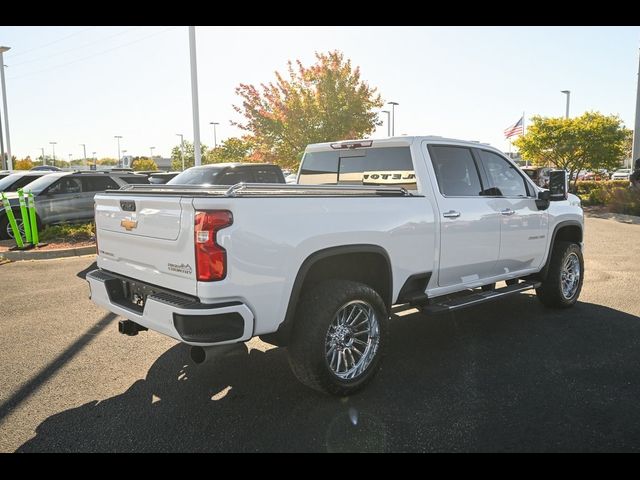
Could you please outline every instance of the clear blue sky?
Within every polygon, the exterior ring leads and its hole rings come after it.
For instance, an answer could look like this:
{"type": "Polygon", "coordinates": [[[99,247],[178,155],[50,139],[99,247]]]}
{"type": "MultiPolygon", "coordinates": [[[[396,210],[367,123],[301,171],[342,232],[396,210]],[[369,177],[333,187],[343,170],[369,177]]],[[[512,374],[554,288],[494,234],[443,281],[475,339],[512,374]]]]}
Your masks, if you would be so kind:
{"type": "MultiPolygon", "coordinates": [[[[628,127],[633,127],[640,33],[637,27],[197,27],[197,41],[202,141],[210,146],[214,141],[210,121],[218,121],[218,140],[241,133],[228,122],[240,119],[231,106],[240,102],[234,91],[239,83],[271,82],[275,70],[283,71],[289,58],[311,63],[315,51],[340,50],[361,68],[363,78],[378,88],[384,99],[401,103],[396,112],[396,134],[432,134],[488,142],[504,150],[508,148],[501,132],[522,115],[564,116],[565,96],[559,90],[571,89],[571,115],[590,110],[619,115],[628,127]]],[[[117,157],[116,135],[123,135],[122,148],[132,155],[149,155],[149,146],[156,146],[155,153],[166,156],[178,141],[177,132],[192,140],[192,127],[187,26],[175,27],[0,27],[0,44],[12,47],[5,57],[12,151],[17,157],[38,156],[42,146],[51,155],[50,141],[57,141],[56,158],[82,157],[81,143],[87,143],[88,156],[95,150],[98,157],[117,157]]],[[[374,136],[387,135],[385,125],[374,136]]]]}

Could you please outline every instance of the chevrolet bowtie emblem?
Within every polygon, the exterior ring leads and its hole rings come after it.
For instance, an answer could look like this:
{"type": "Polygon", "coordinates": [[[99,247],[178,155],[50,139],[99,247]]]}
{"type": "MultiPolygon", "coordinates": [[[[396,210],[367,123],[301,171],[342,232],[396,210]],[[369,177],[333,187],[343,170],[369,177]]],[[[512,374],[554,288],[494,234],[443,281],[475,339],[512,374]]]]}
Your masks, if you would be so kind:
{"type": "Polygon", "coordinates": [[[122,227],[124,227],[127,231],[131,231],[133,229],[137,228],[138,220],[124,219],[120,223],[122,227]]]}

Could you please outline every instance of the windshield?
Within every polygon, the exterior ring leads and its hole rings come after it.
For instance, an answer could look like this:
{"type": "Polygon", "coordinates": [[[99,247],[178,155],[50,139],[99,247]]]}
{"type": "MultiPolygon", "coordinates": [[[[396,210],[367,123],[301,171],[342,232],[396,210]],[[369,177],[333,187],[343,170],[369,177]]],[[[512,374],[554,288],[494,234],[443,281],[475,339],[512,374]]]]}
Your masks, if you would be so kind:
{"type": "Polygon", "coordinates": [[[18,188],[22,188],[38,177],[35,175],[16,174],[12,174],[0,180],[0,191],[7,192],[15,192],[18,188]]]}
{"type": "Polygon", "coordinates": [[[168,182],[166,184],[183,185],[187,184],[190,185],[214,185],[217,175],[223,168],[206,166],[207,167],[192,167],[179,174],[168,182]]]}
{"type": "Polygon", "coordinates": [[[52,183],[60,177],[59,175],[46,175],[38,177],[37,179],[28,184],[23,188],[26,190],[30,190],[34,193],[39,193],[49,186],[52,183]]]}

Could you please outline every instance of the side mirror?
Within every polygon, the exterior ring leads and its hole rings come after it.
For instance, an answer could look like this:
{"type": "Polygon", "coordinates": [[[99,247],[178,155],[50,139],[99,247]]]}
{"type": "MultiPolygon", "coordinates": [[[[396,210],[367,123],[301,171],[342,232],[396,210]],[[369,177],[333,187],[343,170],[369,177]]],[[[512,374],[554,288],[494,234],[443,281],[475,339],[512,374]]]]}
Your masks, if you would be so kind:
{"type": "Polygon", "coordinates": [[[568,181],[567,172],[564,170],[552,170],[549,174],[549,181],[550,201],[557,201],[566,200],[568,197],[568,181]]]}
{"type": "Polygon", "coordinates": [[[538,210],[545,210],[549,207],[551,198],[551,192],[548,190],[543,190],[538,193],[538,197],[535,201],[538,210]]]}

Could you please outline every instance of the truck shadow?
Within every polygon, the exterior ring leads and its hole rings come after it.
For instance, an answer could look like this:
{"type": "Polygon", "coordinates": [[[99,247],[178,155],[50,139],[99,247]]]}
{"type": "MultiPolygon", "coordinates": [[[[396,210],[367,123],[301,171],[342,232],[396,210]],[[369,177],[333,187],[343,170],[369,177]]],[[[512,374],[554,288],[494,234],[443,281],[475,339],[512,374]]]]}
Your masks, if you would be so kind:
{"type": "Polygon", "coordinates": [[[405,316],[393,322],[391,344],[382,370],[366,390],[349,398],[325,397],[301,386],[290,373],[285,349],[245,351],[202,366],[193,366],[184,345],[171,347],[153,364],[144,380],[139,380],[121,394],[52,415],[37,427],[36,436],[22,445],[17,451],[424,451],[573,451],[640,450],[640,410],[636,402],[640,392],[640,318],[596,304],[581,303],[563,312],[544,310],[533,296],[523,295],[460,313],[427,318],[418,314],[405,316]]]}

